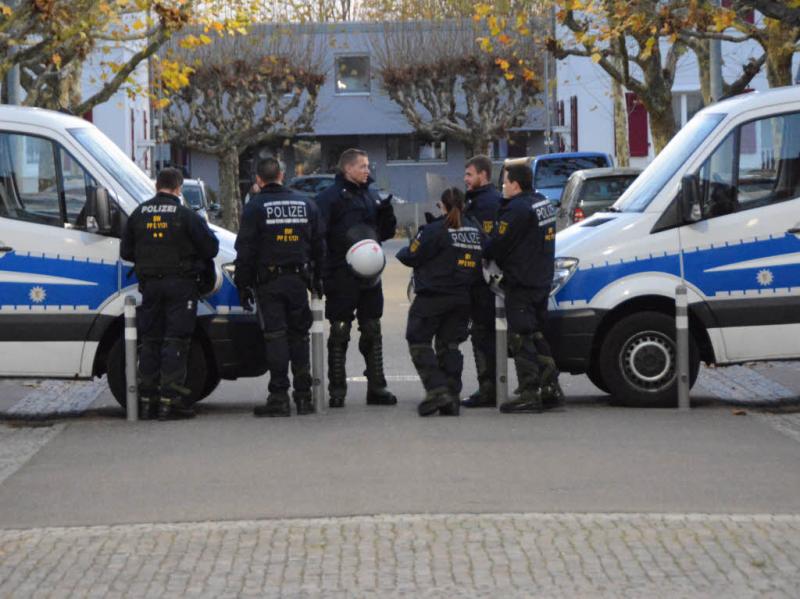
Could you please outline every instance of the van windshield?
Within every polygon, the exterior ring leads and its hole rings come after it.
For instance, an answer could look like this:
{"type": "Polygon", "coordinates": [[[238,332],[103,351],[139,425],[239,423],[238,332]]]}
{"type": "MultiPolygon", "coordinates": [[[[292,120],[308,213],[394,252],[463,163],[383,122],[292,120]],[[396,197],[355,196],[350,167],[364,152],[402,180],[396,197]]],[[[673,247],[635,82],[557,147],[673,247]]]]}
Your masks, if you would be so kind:
{"type": "Polygon", "coordinates": [[[679,169],[701,145],[726,115],[718,113],[704,113],[696,116],[680,130],[645,170],[622,195],[613,206],[621,212],[643,212],[679,169]]]}
{"type": "Polygon", "coordinates": [[[68,129],[69,133],[97,160],[110,176],[114,178],[136,202],[141,203],[153,197],[155,190],[154,184],[116,145],[97,129],[92,127],[68,129]]]}

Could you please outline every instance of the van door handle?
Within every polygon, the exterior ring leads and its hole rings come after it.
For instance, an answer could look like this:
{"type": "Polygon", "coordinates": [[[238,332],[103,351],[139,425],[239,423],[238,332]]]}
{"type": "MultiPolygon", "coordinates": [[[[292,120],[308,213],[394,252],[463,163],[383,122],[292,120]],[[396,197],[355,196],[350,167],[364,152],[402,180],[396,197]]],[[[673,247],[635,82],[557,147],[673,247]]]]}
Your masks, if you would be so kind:
{"type": "Polygon", "coordinates": [[[800,234],[800,227],[797,227],[787,230],[788,235],[789,234],[793,234],[797,235],[800,234]]]}

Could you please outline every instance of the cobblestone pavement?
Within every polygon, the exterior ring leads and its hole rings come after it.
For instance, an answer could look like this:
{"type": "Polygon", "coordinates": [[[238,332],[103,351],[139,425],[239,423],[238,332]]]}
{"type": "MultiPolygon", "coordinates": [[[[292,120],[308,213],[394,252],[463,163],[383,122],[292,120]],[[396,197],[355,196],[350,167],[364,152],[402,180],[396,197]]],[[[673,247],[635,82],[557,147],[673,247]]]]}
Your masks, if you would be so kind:
{"type": "Polygon", "coordinates": [[[797,597],[800,593],[800,516],[738,516],[611,514],[527,514],[519,515],[386,516],[328,519],[250,521],[0,531],[0,597],[98,596],[109,597],[197,596],[210,597],[534,597],[797,597]]]}

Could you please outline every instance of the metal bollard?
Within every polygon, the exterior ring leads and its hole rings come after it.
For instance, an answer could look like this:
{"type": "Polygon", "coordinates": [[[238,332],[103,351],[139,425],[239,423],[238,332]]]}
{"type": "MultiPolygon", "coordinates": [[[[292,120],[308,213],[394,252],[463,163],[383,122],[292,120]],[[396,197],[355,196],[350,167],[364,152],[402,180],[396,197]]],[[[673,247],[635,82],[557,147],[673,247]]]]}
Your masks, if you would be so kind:
{"type": "Polygon", "coordinates": [[[687,412],[690,408],[689,387],[689,345],[688,312],[688,299],[686,286],[682,284],[676,287],[676,332],[677,354],[677,378],[678,410],[687,412]]]}
{"type": "Polygon", "coordinates": [[[508,348],[506,312],[504,299],[498,295],[495,295],[495,317],[496,339],[496,400],[498,408],[508,400],[508,348]]]}
{"type": "Polygon", "coordinates": [[[137,340],[136,317],[136,298],[132,295],[126,295],[124,306],[124,330],[125,366],[127,420],[133,422],[138,420],[138,394],[137,371],[137,340]]]}
{"type": "Polygon", "coordinates": [[[312,315],[313,319],[311,329],[311,352],[312,374],[312,395],[317,413],[325,413],[327,410],[325,392],[325,375],[324,326],[324,306],[322,298],[312,293],[311,306],[312,315]]]}

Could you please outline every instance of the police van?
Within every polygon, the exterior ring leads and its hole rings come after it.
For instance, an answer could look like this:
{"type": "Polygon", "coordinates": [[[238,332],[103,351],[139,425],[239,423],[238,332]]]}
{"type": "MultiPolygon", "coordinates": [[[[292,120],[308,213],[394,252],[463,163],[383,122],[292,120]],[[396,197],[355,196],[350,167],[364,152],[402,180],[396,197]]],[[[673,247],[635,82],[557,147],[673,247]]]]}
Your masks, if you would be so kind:
{"type": "MultiPolygon", "coordinates": [[[[115,399],[124,405],[123,305],[126,294],[138,295],[136,278],[130,266],[119,259],[119,238],[129,214],[140,203],[154,196],[154,184],[121,150],[93,125],[76,117],[40,109],[0,105],[0,357],[0,377],[38,377],[88,379],[106,374],[115,399]]],[[[233,233],[211,225],[221,244],[207,297],[198,303],[198,322],[190,351],[188,384],[196,401],[212,392],[222,379],[261,375],[267,370],[261,334],[254,317],[242,311],[231,277],[235,255],[233,233]]]]}
{"type": "Polygon", "coordinates": [[[610,209],[570,227],[557,235],[556,270],[550,306],[550,334],[561,370],[587,374],[594,384],[621,404],[653,406],[676,403],[675,288],[684,279],[690,303],[690,375],[694,384],[701,362],[720,365],[762,360],[797,359],[800,355],[800,86],[741,96],[712,105],[695,115],[610,209]]]}

